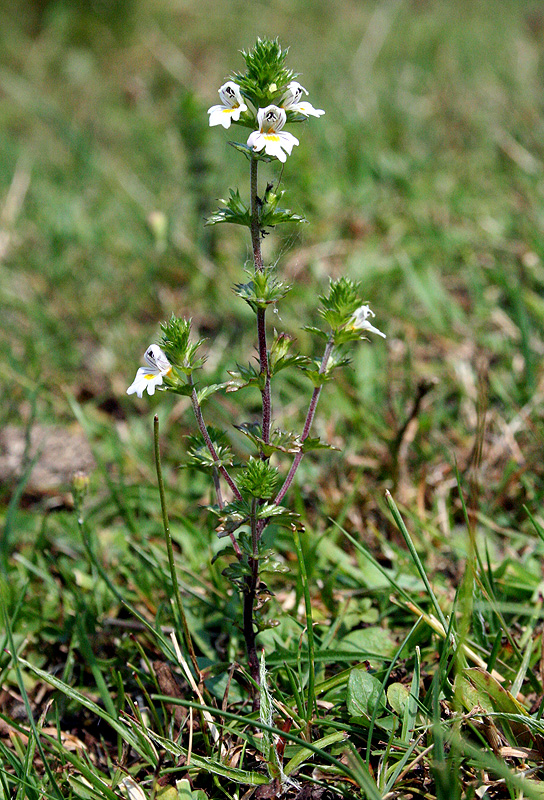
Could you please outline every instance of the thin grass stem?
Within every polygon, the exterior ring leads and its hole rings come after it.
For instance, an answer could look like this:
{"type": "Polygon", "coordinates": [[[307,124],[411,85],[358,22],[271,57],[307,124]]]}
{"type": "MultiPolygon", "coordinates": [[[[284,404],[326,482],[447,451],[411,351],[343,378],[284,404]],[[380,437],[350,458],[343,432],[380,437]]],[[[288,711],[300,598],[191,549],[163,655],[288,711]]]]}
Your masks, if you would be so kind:
{"type": "Polygon", "coordinates": [[[317,709],[315,691],[315,645],[313,627],[313,621],[310,592],[303,551],[298,530],[294,529],[293,532],[294,541],[299,567],[300,576],[305,603],[306,622],[308,646],[308,677],[306,719],[308,730],[308,735],[310,735],[311,729],[311,721],[314,711],[317,715],[317,709]]]}
{"type": "Polygon", "coordinates": [[[182,602],[178,584],[168,514],[167,510],[163,477],[160,457],[159,434],[159,416],[155,414],[153,431],[154,433],[154,454],[161,508],[163,527],[165,536],[170,572],[172,583],[175,603],[182,626],[185,642],[193,667],[197,676],[199,676],[200,672],[192,640],[182,602]]]}

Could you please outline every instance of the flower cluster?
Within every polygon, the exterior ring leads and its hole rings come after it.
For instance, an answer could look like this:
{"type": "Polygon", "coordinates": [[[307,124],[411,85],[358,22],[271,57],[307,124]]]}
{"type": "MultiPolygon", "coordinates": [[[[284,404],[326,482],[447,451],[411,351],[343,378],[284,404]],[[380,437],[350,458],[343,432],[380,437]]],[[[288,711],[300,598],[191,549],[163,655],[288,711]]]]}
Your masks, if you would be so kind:
{"type": "MultiPolygon", "coordinates": [[[[299,141],[295,136],[282,130],[287,120],[287,111],[306,117],[310,116],[319,117],[326,112],[321,109],[315,109],[312,104],[303,99],[304,95],[308,95],[308,91],[297,81],[291,81],[283,93],[278,105],[271,104],[263,108],[258,108],[254,117],[258,129],[252,132],[247,141],[247,146],[255,153],[262,152],[283,162],[292,151],[293,146],[298,145],[299,141]]],[[[232,122],[240,122],[241,113],[250,111],[242,96],[240,87],[234,81],[228,81],[219,88],[221,103],[208,108],[210,126],[222,125],[225,129],[229,128],[232,122]]]]}

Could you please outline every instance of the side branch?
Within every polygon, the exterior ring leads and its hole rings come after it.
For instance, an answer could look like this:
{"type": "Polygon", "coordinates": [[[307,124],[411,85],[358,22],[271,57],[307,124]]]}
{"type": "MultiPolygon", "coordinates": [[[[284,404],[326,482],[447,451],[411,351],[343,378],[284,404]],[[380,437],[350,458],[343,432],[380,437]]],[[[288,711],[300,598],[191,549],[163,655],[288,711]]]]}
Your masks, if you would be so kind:
{"type": "MultiPolygon", "coordinates": [[[[198,400],[196,390],[193,386],[191,397],[192,404],[197,423],[212,458],[217,461],[218,456],[207,429],[198,400]]],[[[218,466],[220,472],[238,500],[243,499],[235,483],[224,466],[218,466]]],[[[221,509],[224,504],[220,494],[218,496],[218,503],[221,509]]],[[[189,376],[188,381],[192,386],[193,384],[192,376],[189,376]]]]}
{"type": "MultiPolygon", "coordinates": [[[[311,398],[300,442],[304,442],[310,432],[321,391],[323,386],[315,387],[311,398]]],[[[280,504],[291,485],[304,454],[301,449],[296,455],[284,483],[274,501],[276,505],[280,504]]],[[[332,336],[327,343],[319,370],[319,375],[325,372],[333,347],[333,341],[332,336]]]]}

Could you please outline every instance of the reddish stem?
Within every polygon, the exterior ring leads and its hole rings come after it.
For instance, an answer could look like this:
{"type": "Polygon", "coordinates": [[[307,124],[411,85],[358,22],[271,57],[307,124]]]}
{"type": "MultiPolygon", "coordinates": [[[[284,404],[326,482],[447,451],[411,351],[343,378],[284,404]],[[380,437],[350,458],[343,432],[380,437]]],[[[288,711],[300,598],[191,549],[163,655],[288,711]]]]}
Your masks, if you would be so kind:
{"type": "MultiPolygon", "coordinates": [[[[265,315],[266,308],[258,308],[257,314],[258,352],[259,352],[260,372],[265,378],[265,384],[261,391],[262,399],[262,437],[265,443],[269,443],[270,439],[271,415],[271,397],[270,376],[267,347],[265,315]]],[[[250,164],[250,180],[251,232],[253,259],[256,272],[262,272],[264,268],[261,247],[261,233],[259,217],[258,182],[258,159],[252,158],[250,164]]],[[[264,461],[265,457],[261,452],[261,457],[264,461]]]]}
{"type": "MultiPolygon", "coordinates": [[[[291,485],[304,454],[301,449],[296,455],[284,483],[274,501],[276,505],[280,504],[291,485]]],[[[305,441],[309,434],[313,421],[322,386],[319,386],[314,389],[309,406],[301,438],[301,442],[305,441]]],[[[319,370],[319,375],[325,372],[333,347],[333,341],[332,336],[327,343],[319,370]]]]}
{"type": "MultiPolygon", "coordinates": [[[[193,386],[191,397],[192,404],[198,426],[203,437],[210,454],[215,461],[219,460],[217,453],[208,432],[202,413],[195,388],[193,386]]],[[[243,499],[236,485],[231,477],[225,467],[221,465],[218,467],[219,471],[224,478],[238,500],[243,499]]],[[[191,386],[193,383],[192,376],[189,376],[188,381],[191,386]]],[[[221,508],[221,501],[218,497],[218,503],[221,508]]]]}

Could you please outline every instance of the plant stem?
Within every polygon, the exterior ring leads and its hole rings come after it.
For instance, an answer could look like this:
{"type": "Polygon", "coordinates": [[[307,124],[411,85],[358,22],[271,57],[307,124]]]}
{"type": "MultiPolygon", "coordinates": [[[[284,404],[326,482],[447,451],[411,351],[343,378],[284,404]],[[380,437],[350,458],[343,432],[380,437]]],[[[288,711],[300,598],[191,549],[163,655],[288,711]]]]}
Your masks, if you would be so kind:
{"type": "MultiPolygon", "coordinates": [[[[212,441],[209,435],[202,413],[195,388],[194,388],[192,376],[190,374],[187,381],[192,387],[191,401],[198,426],[203,437],[209,452],[214,460],[218,461],[218,456],[212,441]]],[[[224,478],[238,500],[243,499],[236,485],[231,477],[225,467],[221,465],[218,467],[219,471],[224,478]]],[[[222,499],[219,494],[218,499],[218,504],[222,509],[222,499]]]]}
{"type": "MultiPolygon", "coordinates": [[[[296,454],[288,474],[274,502],[277,506],[281,502],[291,485],[299,465],[305,453],[301,450],[296,454]]],[[[309,434],[322,388],[322,386],[315,387],[312,396],[309,406],[306,419],[301,437],[301,442],[305,441],[309,434]]],[[[327,343],[319,370],[319,374],[324,374],[331,354],[334,342],[332,336],[327,343]]]]}
{"type": "Polygon", "coordinates": [[[159,435],[159,420],[158,415],[154,415],[154,453],[162,515],[163,525],[166,541],[170,572],[173,588],[175,601],[177,609],[181,622],[186,646],[197,677],[200,681],[200,671],[183,607],[181,599],[174,560],[172,541],[166,504],[163,478],[160,458],[159,435]]]}
{"type": "Polygon", "coordinates": [[[250,187],[251,235],[254,265],[257,271],[263,271],[263,263],[261,249],[261,235],[259,219],[258,179],[258,160],[251,157],[250,164],[250,187]]]}
{"type": "MultiPolygon", "coordinates": [[[[265,375],[265,384],[261,391],[262,397],[262,437],[265,443],[270,442],[271,410],[271,400],[270,375],[268,359],[265,318],[266,308],[257,308],[257,317],[258,349],[261,375],[265,375]]],[[[259,217],[258,180],[258,159],[252,158],[250,162],[250,181],[251,233],[253,256],[255,271],[260,273],[264,270],[261,247],[261,233],[259,217]]],[[[264,453],[260,456],[264,460],[264,453]]]]}
{"type": "MultiPolygon", "coordinates": [[[[265,443],[269,443],[270,439],[271,415],[271,398],[270,375],[268,360],[265,320],[265,313],[266,309],[257,309],[257,319],[260,367],[261,374],[265,374],[265,384],[262,390],[262,437],[265,443]]],[[[260,457],[264,460],[265,457],[263,453],[260,457]]]]}
{"type": "MultiPolygon", "coordinates": [[[[256,637],[253,618],[258,582],[258,544],[260,535],[258,521],[256,517],[257,499],[252,500],[251,523],[252,544],[253,556],[249,558],[250,573],[246,578],[246,587],[244,591],[243,610],[243,629],[248,657],[248,663],[250,675],[258,686],[260,681],[259,661],[256,646],[256,637]]],[[[253,698],[253,711],[259,710],[259,693],[255,690],[253,698]]]]}

